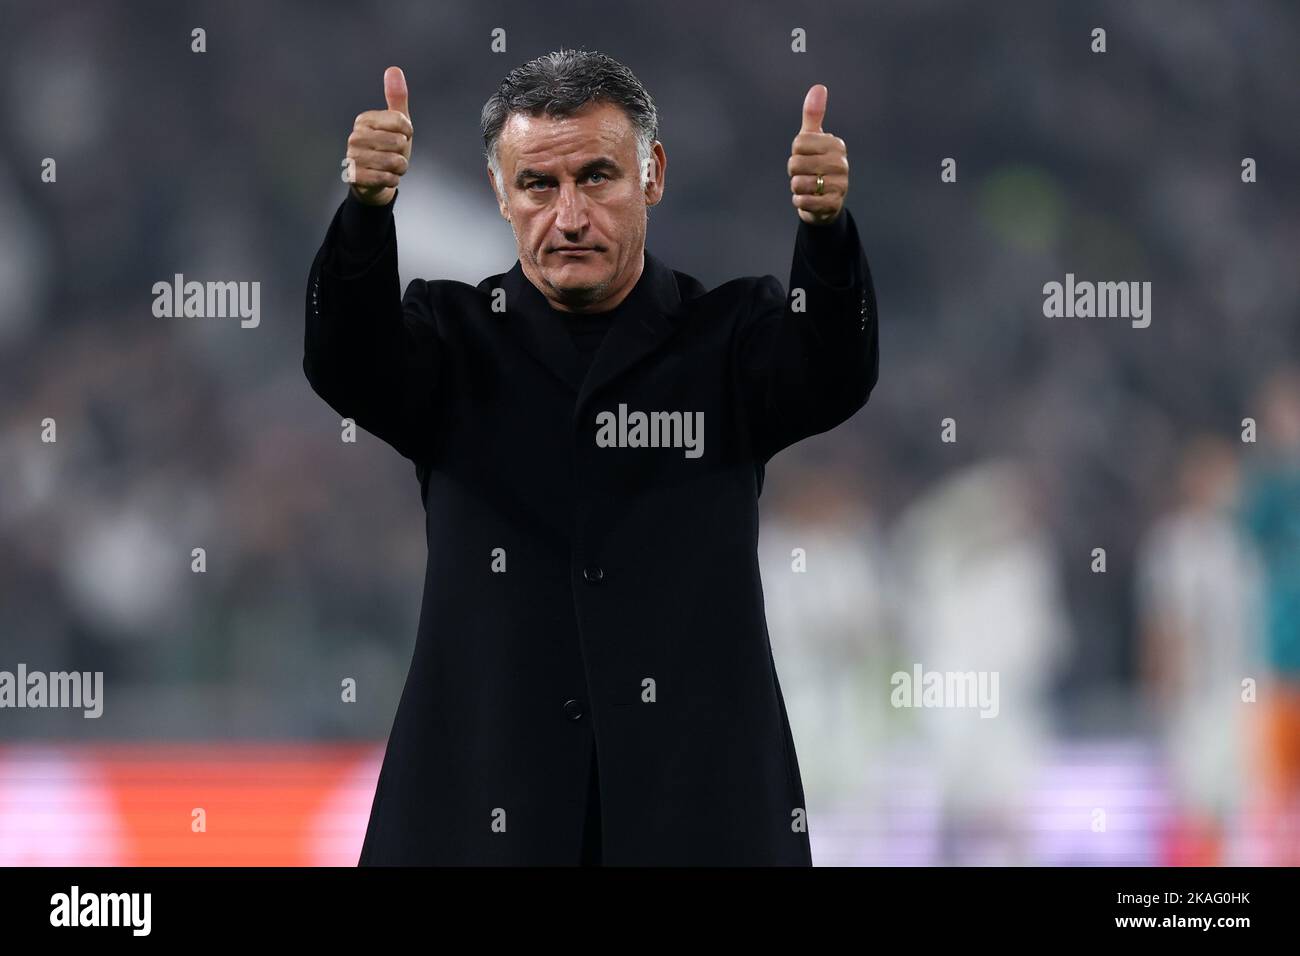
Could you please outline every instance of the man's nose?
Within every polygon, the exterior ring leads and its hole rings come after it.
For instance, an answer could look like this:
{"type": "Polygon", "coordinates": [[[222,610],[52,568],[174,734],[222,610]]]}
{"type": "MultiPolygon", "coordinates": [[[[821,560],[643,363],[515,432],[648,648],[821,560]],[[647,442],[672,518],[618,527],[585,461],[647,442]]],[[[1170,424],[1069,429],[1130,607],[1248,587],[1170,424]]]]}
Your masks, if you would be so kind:
{"type": "Polygon", "coordinates": [[[580,232],[587,225],[586,201],[577,188],[575,184],[564,184],[559,188],[558,203],[555,225],[557,229],[569,235],[580,232]]]}

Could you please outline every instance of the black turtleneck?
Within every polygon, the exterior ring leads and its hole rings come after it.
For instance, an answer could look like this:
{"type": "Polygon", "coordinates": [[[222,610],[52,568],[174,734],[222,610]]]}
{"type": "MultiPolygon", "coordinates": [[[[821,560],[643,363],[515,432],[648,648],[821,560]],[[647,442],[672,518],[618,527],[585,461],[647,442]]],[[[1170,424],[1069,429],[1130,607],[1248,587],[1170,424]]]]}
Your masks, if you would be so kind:
{"type": "Polygon", "coordinates": [[[597,313],[580,313],[562,312],[552,308],[551,312],[555,320],[564,324],[581,359],[581,366],[584,372],[589,368],[600,345],[613,322],[627,301],[626,297],[615,309],[597,313]]]}

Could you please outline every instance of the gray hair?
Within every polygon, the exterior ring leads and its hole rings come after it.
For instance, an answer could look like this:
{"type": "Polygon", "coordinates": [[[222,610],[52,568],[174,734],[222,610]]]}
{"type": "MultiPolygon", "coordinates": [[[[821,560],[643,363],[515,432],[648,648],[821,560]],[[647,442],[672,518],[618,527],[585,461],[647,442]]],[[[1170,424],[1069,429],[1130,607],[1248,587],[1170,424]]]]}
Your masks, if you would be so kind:
{"type": "Polygon", "coordinates": [[[651,96],[628,68],[607,55],[592,51],[561,49],[528,62],[510,72],[483,107],[481,121],[485,158],[492,169],[499,197],[504,203],[505,197],[497,146],[501,131],[510,116],[517,113],[531,116],[568,117],[593,101],[609,102],[621,108],[633,125],[642,189],[647,183],[653,144],[658,139],[658,114],[651,96]]]}

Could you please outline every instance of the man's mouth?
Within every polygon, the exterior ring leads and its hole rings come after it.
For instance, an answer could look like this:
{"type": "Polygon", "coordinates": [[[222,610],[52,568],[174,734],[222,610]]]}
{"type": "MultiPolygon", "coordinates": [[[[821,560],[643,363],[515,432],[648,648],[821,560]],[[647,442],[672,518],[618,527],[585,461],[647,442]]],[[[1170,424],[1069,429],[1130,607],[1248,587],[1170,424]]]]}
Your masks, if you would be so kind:
{"type": "Polygon", "coordinates": [[[581,256],[598,251],[593,247],[580,247],[574,246],[572,247],[558,247],[552,250],[554,253],[569,256],[581,256]]]}

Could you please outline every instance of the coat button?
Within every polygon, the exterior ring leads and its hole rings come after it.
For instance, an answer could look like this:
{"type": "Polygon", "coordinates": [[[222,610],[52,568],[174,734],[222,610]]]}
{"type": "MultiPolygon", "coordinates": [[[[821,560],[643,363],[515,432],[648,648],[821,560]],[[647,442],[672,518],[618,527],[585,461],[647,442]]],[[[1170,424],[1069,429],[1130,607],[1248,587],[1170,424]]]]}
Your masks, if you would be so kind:
{"type": "Polygon", "coordinates": [[[581,703],[575,699],[569,699],[563,706],[563,710],[566,717],[570,720],[575,721],[580,719],[583,715],[583,709],[581,703]]]}
{"type": "Polygon", "coordinates": [[[604,576],[602,568],[593,565],[584,569],[583,574],[584,579],[591,584],[596,584],[601,582],[604,576]]]}

